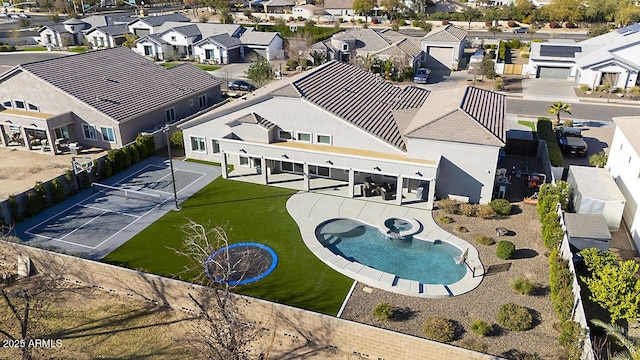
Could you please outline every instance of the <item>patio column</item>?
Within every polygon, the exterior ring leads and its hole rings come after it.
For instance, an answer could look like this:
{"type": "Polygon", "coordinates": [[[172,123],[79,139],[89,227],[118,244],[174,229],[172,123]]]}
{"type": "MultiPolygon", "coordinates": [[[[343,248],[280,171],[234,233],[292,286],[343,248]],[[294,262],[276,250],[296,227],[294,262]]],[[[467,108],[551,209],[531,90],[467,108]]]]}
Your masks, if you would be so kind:
{"type": "Polygon", "coordinates": [[[396,188],[396,195],[395,204],[397,205],[401,205],[402,203],[403,183],[403,179],[402,175],[398,175],[397,177],[396,188]]]}
{"type": "Polygon", "coordinates": [[[435,196],[435,192],[436,182],[435,178],[429,181],[428,197],[427,202],[427,208],[430,210],[434,209],[433,208],[433,204],[435,196]]]}
{"type": "Polygon", "coordinates": [[[8,141],[5,125],[0,125],[0,132],[1,142],[3,146],[7,147],[8,145],[8,141]]]}
{"type": "Polygon", "coordinates": [[[355,178],[355,173],[353,169],[349,169],[348,178],[348,182],[349,186],[348,188],[349,190],[348,195],[350,198],[354,198],[354,194],[355,178]]]}
{"type": "MultiPolygon", "coordinates": [[[[53,141],[54,137],[53,130],[47,129],[46,133],[47,138],[46,140],[49,148],[49,152],[54,155],[56,155],[55,151],[54,140],[53,141]]],[[[44,145],[43,148],[44,150],[44,145]]]]}
{"type": "Polygon", "coordinates": [[[261,170],[261,175],[263,184],[266,185],[268,184],[268,169],[266,165],[267,162],[265,158],[263,157],[260,158],[261,170]]]}
{"type": "Polygon", "coordinates": [[[24,126],[21,126],[20,129],[20,134],[23,140],[24,144],[27,148],[27,149],[31,150],[31,145],[29,137],[27,136],[26,129],[24,126]]]}
{"type": "Polygon", "coordinates": [[[310,189],[310,184],[309,167],[307,162],[303,163],[303,175],[304,179],[303,190],[308,192],[310,189]]]}
{"type": "Polygon", "coordinates": [[[225,152],[223,150],[221,153],[221,163],[222,177],[223,179],[227,179],[228,178],[227,163],[227,157],[225,152]]]}

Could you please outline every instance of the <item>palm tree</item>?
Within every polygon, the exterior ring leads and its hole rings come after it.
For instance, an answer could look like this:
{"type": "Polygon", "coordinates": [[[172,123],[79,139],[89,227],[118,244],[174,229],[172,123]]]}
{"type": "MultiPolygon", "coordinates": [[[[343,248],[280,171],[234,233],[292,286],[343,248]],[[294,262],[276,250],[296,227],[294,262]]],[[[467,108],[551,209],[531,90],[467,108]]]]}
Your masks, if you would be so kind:
{"type": "Polygon", "coordinates": [[[613,324],[609,324],[597,319],[593,319],[591,323],[604,329],[608,337],[612,337],[619,341],[622,346],[626,349],[626,352],[622,354],[618,354],[614,357],[611,358],[611,360],[640,360],[640,349],[638,345],[634,339],[630,337],[624,329],[617,325],[613,324]]]}
{"type": "Polygon", "coordinates": [[[604,151],[601,151],[601,152],[594,154],[590,157],[589,158],[589,165],[598,168],[603,168],[606,164],[608,160],[608,157],[604,151]]]}
{"type": "Polygon", "coordinates": [[[314,66],[318,66],[324,64],[326,61],[326,54],[320,51],[312,51],[310,54],[313,60],[313,64],[314,66]]]}
{"type": "Polygon", "coordinates": [[[548,113],[551,114],[555,114],[556,116],[556,120],[554,126],[557,126],[560,122],[560,113],[564,112],[570,114],[571,116],[571,105],[567,103],[564,103],[560,101],[559,101],[551,103],[548,113]]]}

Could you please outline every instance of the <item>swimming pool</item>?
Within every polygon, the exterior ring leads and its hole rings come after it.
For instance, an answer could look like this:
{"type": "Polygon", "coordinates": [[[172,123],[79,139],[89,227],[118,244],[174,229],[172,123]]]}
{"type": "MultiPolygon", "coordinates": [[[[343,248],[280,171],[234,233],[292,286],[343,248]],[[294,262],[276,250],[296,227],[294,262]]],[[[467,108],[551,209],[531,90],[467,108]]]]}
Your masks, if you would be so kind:
{"type": "Polygon", "coordinates": [[[456,264],[454,257],[461,255],[463,251],[457,247],[443,241],[427,241],[414,238],[410,236],[397,239],[393,239],[380,232],[378,228],[373,227],[359,221],[350,219],[332,219],[321,224],[315,229],[316,236],[321,244],[335,254],[353,262],[357,262],[383,272],[393,274],[399,278],[417,281],[423,284],[436,284],[449,285],[459,281],[464,277],[467,271],[467,266],[456,264]]]}

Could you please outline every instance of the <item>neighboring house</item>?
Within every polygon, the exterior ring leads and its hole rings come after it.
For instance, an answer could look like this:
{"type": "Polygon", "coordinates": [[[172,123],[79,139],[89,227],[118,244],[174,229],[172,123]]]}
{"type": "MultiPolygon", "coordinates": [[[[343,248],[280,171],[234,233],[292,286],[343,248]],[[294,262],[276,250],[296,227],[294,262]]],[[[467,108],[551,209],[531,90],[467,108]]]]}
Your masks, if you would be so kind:
{"type": "Polygon", "coordinates": [[[269,0],[262,3],[263,7],[265,13],[280,13],[278,14],[291,13],[293,8],[296,4],[296,2],[292,0],[269,0]]]}
{"type": "Polygon", "coordinates": [[[283,39],[279,34],[274,32],[259,32],[234,24],[192,23],[191,24],[167,22],[158,28],[159,33],[147,35],[136,40],[136,52],[155,59],[164,59],[166,54],[171,51],[180,57],[191,58],[197,57],[202,62],[220,62],[225,63],[242,61],[248,53],[255,52],[270,60],[284,58],[283,39]]]}
{"type": "Polygon", "coordinates": [[[640,79],[638,75],[640,71],[640,23],[576,43],[571,40],[556,40],[545,43],[532,43],[529,64],[529,76],[533,78],[546,78],[574,80],[581,85],[585,85],[593,89],[600,85],[610,85],[612,82],[614,87],[623,89],[640,85],[640,79]]]}
{"type": "Polygon", "coordinates": [[[448,24],[442,29],[436,32],[429,33],[421,39],[421,47],[425,54],[425,62],[424,66],[433,70],[456,70],[464,64],[460,63],[464,54],[465,39],[468,32],[451,24],[448,24]]]}
{"type": "MultiPolygon", "coordinates": [[[[459,1],[453,0],[438,0],[433,2],[433,5],[427,7],[427,13],[430,14],[437,12],[451,13],[462,12],[471,7],[466,4],[459,1]]],[[[473,1],[468,1],[471,3],[473,1]]]]}
{"type": "Polygon", "coordinates": [[[88,29],[92,26],[79,19],[72,18],[63,22],[62,24],[48,25],[43,26],[39,31],[41,43],[47,46],[57,47],[74,46],[82,45],[84,42],[84,36],[82,31],[88,29]]]}
{"type": "Polygon", "coordinates": [[[129,32],[141,38],[149,34],[154,34],[158,33],[161,26],[167,22],[179,22],[186,23],[190,22],[190,19],[181,14],[168,14],[166,15],[161,15],[149,16],[141,17],[133,21],[128,24],[129,28],[129,32]]]}
{"type": "Polygon", "coordinates": [[[389,29],[379,30],[357,28],[334,34],[330,39],[314,44],[310,47],[310,52],[319,51],[325,54],[327,60],[335,60],[349,62],[359,57],[375,56],[382,60],[395,59],[407,66],[419,66],[424,60],[420,42],[420,38],[407,36],[395,31],[389,29]]]}
{"type": "Polygon", "coordinates": [[[324,0],[324,8],[328,15],[338,18],[339,17],[351,17],[357,14],[352,10],[353,0],[324,0]]]}
{"type": "Polygon", "coordinates": [[[491,200],[499,152],[505,141],[504,117],[505,113],[505,95],[473,87],[463,87],[432,91],[411,86],[401,87],[385,82],[377,76],[349,63],[332,61],[321,66],[287,79],[269,84],[242,98],[217,108],[179,125],[183,132],[187,157],[222,163],[223,177],[284,185],[308,191],[329,188],[336,194],[352,197],[377,194],[396,204],[421,203],[432,209],[434,199],[454,195],[472,202],[486,204],[491,200]],[[365,182],[379,184],[377,188],[365,188],[365,182]],[[234,172],[228,173],[227,164],[234,164],[234,172]],[[323,184],[313,185],[317,179],[323,180],[323,184]]]}
{"type": "Polygon", "coordinates": [[[640,116],[631,116],[629,117],[617,117],[613,119],[616,125],[616,127],[611,145],[606,167],[615,181],[625,198],[625,205],[623,213],[623,219],[635,244],[636,248],[640,248],[640,173],[640,116]]]}
{"type": "Polygon", "coordinates": [[[85,36],[87,40],[92,46],[94,48],[114,47],[122,45],[126,40],[125,35],[130,34],[128,26],[125,24],[120,24],[118,25],[111,25],[95,27],[85,32],[85,36]]]}
{"type": "Polygon", "coordinates": [[[301,5],[295,6],[292,9],[292,14],[294,18],[301,17],[305,19],[313,19],[318,12],[324,13],[324,10],[312,4],[305,4],[301,5]]]}
{"type": "Polygon", "coordinates": [[[146,59],[124,47],[117,47],[19,65],[0,76],[0,143],[4,146],[21,146],[32,150],[37,148],[55,154],[60,153],[63,149],[59,144],[68,142],[77,143],[82,147],[119,148],[133,141],[140,132],[149,131],[190,116],[220,101],[221,97],[220,85],[222,81],[188,63],[166,68],[146,59]]]}

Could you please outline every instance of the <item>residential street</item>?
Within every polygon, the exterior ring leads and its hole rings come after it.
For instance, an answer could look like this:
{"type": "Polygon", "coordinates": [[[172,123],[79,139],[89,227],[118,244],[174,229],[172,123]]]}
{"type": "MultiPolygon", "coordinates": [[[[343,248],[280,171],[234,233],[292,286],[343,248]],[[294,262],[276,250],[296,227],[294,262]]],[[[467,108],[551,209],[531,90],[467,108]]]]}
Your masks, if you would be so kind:
{"type": "MultiPolygon", "coordinates": [[[[577,103],[571,103],[572,111],[572,115],[564,114],[561,116],[564,118],[570,118],[579,121],[597,120],[598,121],[612,121],[612,117],[623,116],[640,115],[640,106],[626,105],[620,105],[613,103],[591,104],[577,103]]],[[[514,114],[521,116],[535,117],[542,116],[550,116],[547,112],[551,101],[537,101],[509,98],[507,99],[507,113],[514,114]]]]}

